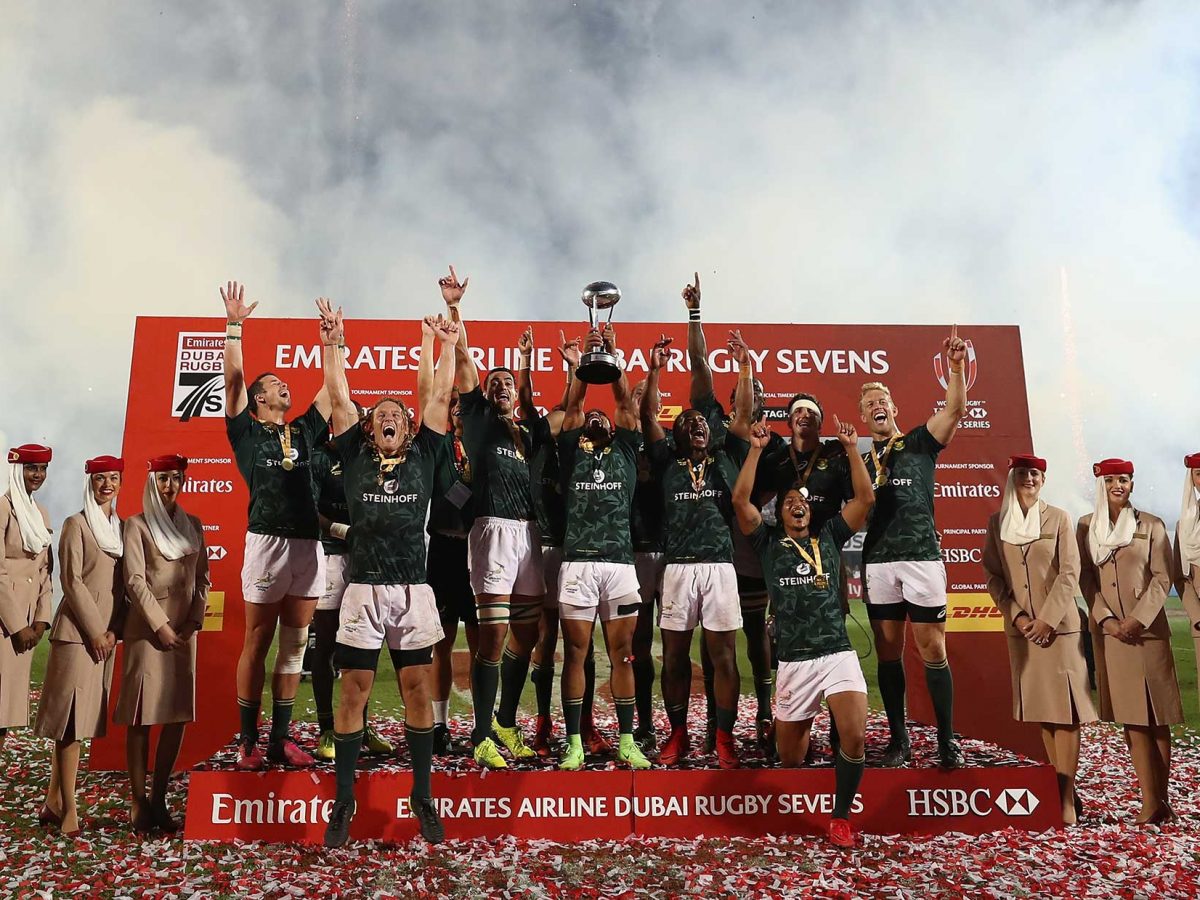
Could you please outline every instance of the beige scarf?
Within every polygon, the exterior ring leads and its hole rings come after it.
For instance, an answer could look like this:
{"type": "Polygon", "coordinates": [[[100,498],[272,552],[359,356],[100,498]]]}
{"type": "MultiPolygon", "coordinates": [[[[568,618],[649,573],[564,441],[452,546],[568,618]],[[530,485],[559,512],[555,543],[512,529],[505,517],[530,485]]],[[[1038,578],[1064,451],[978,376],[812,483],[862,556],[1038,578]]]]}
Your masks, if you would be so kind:
{"type": "Polygon", "coordinates": [[[1039,539],[1041,532],[1040,528],[1041,508],[1040,501],[1035,502],[1028,512],[1023,512],[1016,494],[1013,471],[1009,470],[1000,512],[1000,537],[1003,542],[1014,545],[1023,546],[1039,539]]]}
{"type": "Polygon", "coordinates": [[[83,512],[89,528],[100,549],[113,558],[119,558],[123,553],[123,542],[121,528],[121,522],[116,513],[115,499],[110,508],[110,514],[106,517],[94,497],[90,475],[85,475],[83,512]]]}
{"type": "Polygon", "coordinates": [[[144,516],[153,540],[160,554],[169,560],[177,560],[183,557],[198,552],[200,545],[200,540],[190,520],[177,502],[173,515],[169,515],[156,488],[155,472],[151,472],[147,478],[143,502],[144,516]]]}
{"type": "Polygon", "coordinates": [[[23,464],[13,462],[10,466],[10,483],[8,496],[21,533],[24,549],[32,555],[37,555],[51,543],[51,532],[47,527],[41,512],[26,490],[24,481],[23,464]]]}
{"type": "Polygon", "coordinates": [[[1197,499],[1197,493],[1192,481],[1192,469],[1186,469],[1184,490],[1178,528],[1178,546],[1183,576],[1189,577],[1192,565],[1200,566],[1200,504],[1197,499]]]}
{"type": "Polygon", "coordinates": [[[1136,528],[1136,521],[1133,507],[1127,504],[1120,512],[1114,525],[1110,520],[1106,491],[1103,477],[1097,477],[1095,491],[1095,507],[1089,530],[1089,547],[1093,562],[1098,566],[1107,561],[1119,549],[1130,544],[1136,528]]]}

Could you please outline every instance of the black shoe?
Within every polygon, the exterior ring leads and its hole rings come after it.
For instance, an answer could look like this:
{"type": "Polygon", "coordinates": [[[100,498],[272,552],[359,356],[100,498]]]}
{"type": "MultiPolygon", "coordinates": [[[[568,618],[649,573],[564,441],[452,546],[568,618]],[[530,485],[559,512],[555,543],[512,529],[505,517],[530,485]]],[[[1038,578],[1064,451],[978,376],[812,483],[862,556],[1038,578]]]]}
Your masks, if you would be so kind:
{"type": "Polygon", "coordinates": [[[412,813],[418,820],[421,835],[429,844],[436,844],[444,841],[444,829],[432,798],[419,798],[411,797],[410,802],[412,813]]]}
{"type": "Polygon", "coordinates": [[[965,757],[958,743],[953,740],[943,743],[939,743],[938,754],[938,766],[943,769],[955,769],[965,765],[965,757]]]}
{"type": "Polygon", "coordinates": [[[657,742],[655,729],[651,726],[647,727],[640,727],[635,730],[633,734],[635,744],[645,754],[653,753],[657,747],[657,742]]]}
{"type": "Polygon", "coordinates": [[[329,819],[324,837],[324,845],[328,848],[340,848],[347,843],[350,824],[356,811],[356,802],[352,800],[335,800],[329,819]]]}
{"type": "Polygon", "coordinates": [[[902,767],[908,764],[912,757],[911,744],[907,739],[900,741],[892,739],[887,746],[879,764],[882,767],[893,768],[902,767]]]}
{"type": "Polygon", "coordinates": [[[703,750],[704,754],[711,754],[715,752],[716,748],[716,718],[708,718],[706,724],[705,740],[703,750]]]}
{"type": "Polygon", "coordinates": [[[436,756],[445,756],[450,754],[452,750],[450,735],[447,724],[438,723],[434,725],[433,736],[433,754],[436,756]]]}

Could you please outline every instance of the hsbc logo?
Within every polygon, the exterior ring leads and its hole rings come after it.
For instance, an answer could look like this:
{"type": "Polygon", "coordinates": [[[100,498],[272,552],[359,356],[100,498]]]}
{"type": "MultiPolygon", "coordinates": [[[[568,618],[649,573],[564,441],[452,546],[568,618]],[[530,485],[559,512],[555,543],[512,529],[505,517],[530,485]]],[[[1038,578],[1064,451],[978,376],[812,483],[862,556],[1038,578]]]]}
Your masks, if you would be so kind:
{"type": "MultiPolygon", "coordinates": [[[[964,377],[966,389],[969,391],[975,383],[977,376],[977,359],[975,349],[971,340],[965,340],[966,354],[964,377]]],[[[940,352],[933,357],[933,366],[935,375],[939,383],[944,390],[948,388],[947,367],[944,356],[940,352]]]]}
{"type": "Polygon", "coordinates": [[[227,551],[223,546],[215,545],[207,545],[207,559],[210,561],[218,561],[224,559],[227,555],[227,551]]]}
{"type": "Polygon", "coordinates": [[[1022,817],[1031,815],[1041,803],[1028,788],[1009,788],[1001,790],[993,800],[990,788],[981,788],[970,790],[957,788],[907,789],[910,817],[961,817],[970,816],[985,817],[997,810],[1011,817],[1022,817]]]}
{"type": "Polygon", "coordinates": [[[982,559],[982,550],[977,548],[949,548],[943,547],[941,551],[943,562],[948,563],[981,563],[982,559]]]}
{"type": "Polygon", "coordinates": [[[232,480],[224,479],[194,479],[190,478],[185,481],[181,493],[204,494],[227,494],[233,492],[234,485],[232,480]]]}
{"type": "Polygon", "coordinates": [[[219,332],[179,332],[178,341],[171,415],[184,422],[194,417],[218,417],[224,414],[223,352],[225,336],[219,332]]]}

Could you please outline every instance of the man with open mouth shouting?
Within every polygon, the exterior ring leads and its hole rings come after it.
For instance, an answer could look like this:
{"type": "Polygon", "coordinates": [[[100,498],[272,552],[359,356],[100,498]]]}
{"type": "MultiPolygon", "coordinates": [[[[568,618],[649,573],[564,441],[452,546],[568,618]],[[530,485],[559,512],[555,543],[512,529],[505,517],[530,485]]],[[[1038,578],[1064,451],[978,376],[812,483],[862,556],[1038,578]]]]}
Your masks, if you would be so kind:
{"type": "Polygon", "coordinates": [[[530,463],[536,449],[534,435],[528,424],[514,421],[517,393],[512,370],[498,366],[487,373],[481,385],[458,309],[469,279],[459,282],[452,268],[438,283],[452,320],[459,325],[455,382],[459,389],[464,445],[472,466],[472,501],[475,517],[468,539],[471,586],[474,591],[479,623],[479,644],[470,669],[474,719],[472,738],[476,763],[489,769],[508,766],[492,735],[518,760],[535,757],[515,719],[538,630],[545,587],[542,552],[532,498],[530,463]]]}
{"type": "Polygon", "coordinates": [[[722,421],[714,429],[700,411],[688,408],[675,417],[670,440],[657,420],[660,372],[667,360],[668,337],[663,336],[650,351],[650,369],[640,411],[654,478],[662,499],[665,570],[662,579],[660,626],[663,645],[662,693],[672,731],[658,758],[664,765],[678,765],[690,750],[687,719],[691,678],[690,649],[694,629],[700,624],[713,666],[716,722],[715,745],[721,768],[738,768],[739,760],[732,733],[736,716],[740,685],[736,657],[736,634],[742,623],[730,528],[732,519],[731,492],[737,477],[737,467],[746,456],[753,394],[751,358],[737,331],[731,333],[730,350],[740,366],[734,416],[727,429],[722,421]]]}
{"type": "Polygon", "coordinates": [[[864,457],[877,497],[863,545],[866,602],[878,655],[878,681],[889,724],[890,739],[881,764],[900,767],[912,759],[905,717],[905,676],[903,658],[906,620],[911,620],[937,724],[939,765],[951,769],[963,764],[962,752],[954,738],[952,723],[953,683],[946,652],[946,572],[934,520],[934,478],[937,455],[949,444],[966,409],[966,387],[963,374],[966,346],[954,327],[943,345],[949,364],[945,405],[923,424],[903,434],[895,421],[898,410],[886,385],[874,381],[862,385],[859,414],[871,433],[872,447],[864,457]]]}
{"type": "MultiPolygon", "coordinates": [[[[419,380],[421,423],[418,429],[405,405],[393,398],[381,398],[361,421],[351,400],[340,358],[327,372],[326,386],[333,403],[334,449],[342,462],[349,515],[349,582],[342,603],[335,658],[342,672],[340,701],[335,716],[335,757],[337,796],[325,834],[325,846],[336,847],[344,845],[355,810],[354,773],[364,736],[363,713],[373,685],[379,653],[386,641],[393,662],[405,708],[405,732],[412,760],[413,782],[409,808],[418,819],[422,836],[432,844],[441,841],[445,834],[429,790],[434,738],[432,695],[432,653],[443,633],[434,592],[427,582],[425,543],[418,539],[425,521],[434,482],[436,457],[441,453],[448,424],[458,326],[440,317],[423,320],[424,346],[433,335],[441,346],[434,378],[419,380]]],[[[322,342],[334,346],[342,344],[342,313],[321,300],[322,342]]],[[[422,366],[430,364],[423,352],[422,366]]]]}

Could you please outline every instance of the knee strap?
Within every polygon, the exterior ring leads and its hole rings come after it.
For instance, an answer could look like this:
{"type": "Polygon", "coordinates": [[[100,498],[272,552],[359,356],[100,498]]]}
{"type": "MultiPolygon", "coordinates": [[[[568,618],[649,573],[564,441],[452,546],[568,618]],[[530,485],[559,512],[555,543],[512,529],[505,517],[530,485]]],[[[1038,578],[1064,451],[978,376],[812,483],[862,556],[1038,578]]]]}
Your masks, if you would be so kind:
{"type": "Polygon", "coordinates": [[[278,649],[275,661],[274,673],[286,675],[301,673],[303,668],[303,660],[308,638],[308,625],[298,628],[281,624],[278,630],[278,649]]]}

